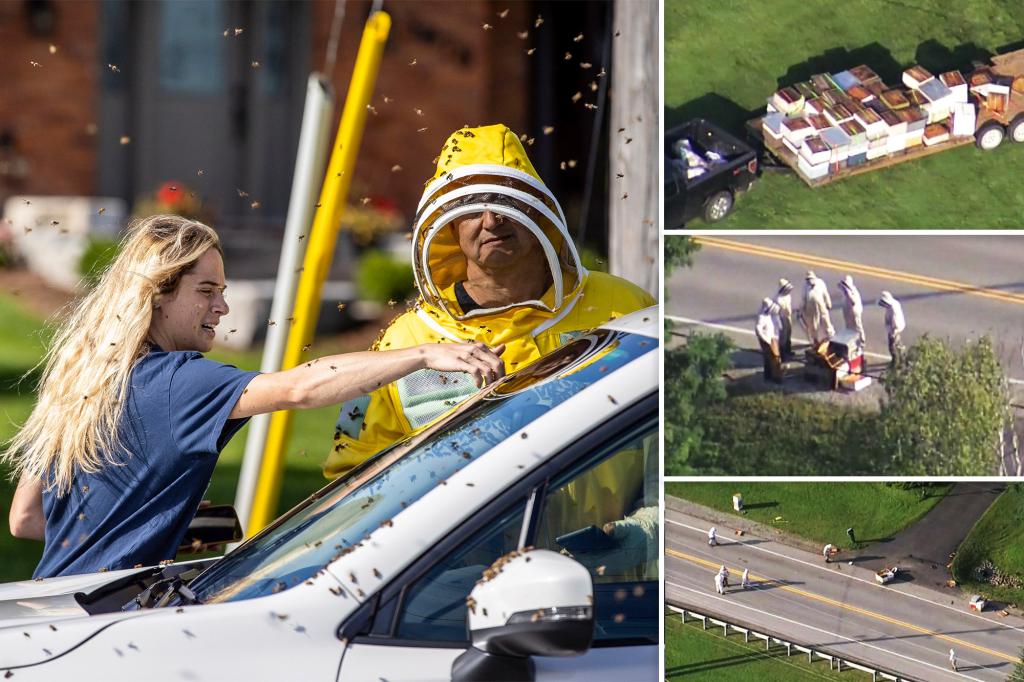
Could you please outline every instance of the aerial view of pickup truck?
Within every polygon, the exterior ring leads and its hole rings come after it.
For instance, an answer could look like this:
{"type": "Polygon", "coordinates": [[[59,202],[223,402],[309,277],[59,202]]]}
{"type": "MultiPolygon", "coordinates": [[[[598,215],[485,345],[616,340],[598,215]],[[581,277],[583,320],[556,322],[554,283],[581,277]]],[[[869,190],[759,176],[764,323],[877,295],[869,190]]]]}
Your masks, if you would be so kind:
{"type": "Polygon", "coordinates": [[[738,193],[747,191],[757,178],[758,164],[757,154],[753,148],[733,135],[704,119],[694,119],[665,132],[665,172],[664,179],[665,229],[677,229],[698,217],[709,223],[720,221],[732,211],[738,193]]]}

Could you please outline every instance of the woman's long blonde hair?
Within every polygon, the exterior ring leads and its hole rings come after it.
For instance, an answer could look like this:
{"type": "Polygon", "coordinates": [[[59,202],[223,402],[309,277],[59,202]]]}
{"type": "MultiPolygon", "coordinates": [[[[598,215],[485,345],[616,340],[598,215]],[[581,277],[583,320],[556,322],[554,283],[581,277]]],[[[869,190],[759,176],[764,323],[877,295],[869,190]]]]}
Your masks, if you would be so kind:
{"type": "Polygon", "coordinates": [[[177,216],[155,215],[130,224],[117,256],[95,287],[79,301],[59,327],[41,364],[46,363],[39,385],[38,399],[30,417],[0,458],[13,468],[12,476],[23,474],[39,479],[62,495],[70,490],[76,471],[93,473],[105,464],[116,464],[123,449],[118,430],[134,364],[149,351],[147,340],[156,298],[174,292],[181,278],[210,247],[222,251],[217,234],[207,225],[177,216]]]}

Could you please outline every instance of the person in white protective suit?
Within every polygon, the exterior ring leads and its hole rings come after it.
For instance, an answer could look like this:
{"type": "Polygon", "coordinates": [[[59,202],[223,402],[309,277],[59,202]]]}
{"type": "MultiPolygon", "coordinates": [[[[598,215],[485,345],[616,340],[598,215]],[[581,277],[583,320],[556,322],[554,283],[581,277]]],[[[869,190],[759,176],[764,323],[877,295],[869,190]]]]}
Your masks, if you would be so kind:
{"type": "Polygon", "coordinates": [[[751,587],[749,576],[749,568],[744,568],[742,575],[741,581],[741,585],[745,590],[751,587]]]}
{"type": "Polygon", "coordinates": [[[801,309],[803,320],[813,348],[817,349],[822,343],[830,339],[836,333],[829,314],[832,307],[832,303],[827,286],[823,280],[817,277],[813,271],[809,270],[806,274],[801,309]]]}
{"type": "Polygon", "coordinates": [[[793,286],[788,279],[782,278],[779,281],[779,289],[773,301],[778,305],[778,316],[780,324],[778,331],[780,354],[783,360],[793,357],[792,346],[792,322],[793,318],[792,297],[793,286]]]}
{"type": "Polygon", "coordinates": [[[895,365],[903,355],[905,348],[900,337],[906,326],[905,319],[901,304],[889,291],[883,291],[877,304],[885,309],[885,325],[887,330],[889,350],[891,357],[891,364],[895,365]]]}
{"type": "Polygon", "coordinates": [[[845,298],[843,310],[846,328],[857,332],[862,350],[866,344],[866,337],[863,324],[863,304],[861,295],[851,276],[847,275],[839,282],[839,286],[845,298]]]}
{"type": "Polygon", "coordinates": [[[721,573],[717,573],[714,579],[715,581],[716,593],[724,595],[725,591],[724,589],[725,587],[723,575],[721,573]]]}
{"type": "Polygon", "coordinates": [[[716,527],[712,527],[707,531],[708,542],[709,546],[717,546],[717,532],[716,527]]]}
{"type": "Polygon", "coordinates": [[[782,363],[779,345],[778,330],[780,323],[777,313],[780,307],[768,297],[764,298],[755,323],[755,332],[761,348],[763,357],[763,377],[765,381],[772,381],[776,383],[782,383],[782,363]]]}
{"type": "Polygon", "coordinates": [[[724,588],[729,586],[729,577],[730,573],[726,566],[723,564],[720,568],[718,575],[721,577],[724,588]]]}

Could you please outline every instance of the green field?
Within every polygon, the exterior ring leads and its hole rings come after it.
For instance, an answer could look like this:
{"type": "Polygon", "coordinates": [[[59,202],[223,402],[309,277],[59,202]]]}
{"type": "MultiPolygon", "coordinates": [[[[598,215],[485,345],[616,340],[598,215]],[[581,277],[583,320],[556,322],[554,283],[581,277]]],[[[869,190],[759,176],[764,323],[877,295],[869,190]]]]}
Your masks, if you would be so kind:
{"type": "MultiPolygon", "coordinates": [[[[742,135],[745,121],[764,112],[765,100],[779,87],[808,79],[813,73],[836,72],[862,63],[870,66],[889,84],[898,84],[903,69],[918,63],[936,74],[953,69],[970,70],[971,62],[1024,46],[1024,17],[1018,0],[976,0],[959,4],[938,0],[897,3],[884,0],[775,0],[771,2],[666,0],[664,12],[664,61],[665,129],[695,117],[704,117],[742,135]]],[[[739,197],[734,215],[715,225],[726,228],[1019,228],[1024,226],[1024,195],[1017,180],[1024,171],[1024,146],[1007,143],[990,153],[968,146],[812,189],[793,175],[765,174],[748,194],[739,197]]],[[[689,227],[706,228],[699,220],[689,227]]]]}
{"type": "Polygon", "coordinates": [[[666,610],[665,623],[665,679],[670,680],[685,680],[723,682],[747,682],[752,679],[761,682],[809,682],[819,680],[865,680],[870,678],[864,673],[849,669],[841,673],[831,670],[827,661],[818,658],[811,664],[803,654],[787,656],[784,649],[778,645],[766,653],[762,639],[745,643],[741,634],[732,633],[726,638],[719,627],[703,630],[699,621],[689,621],[683,624],[679,615],[666,610]]]}
{"type": "Polygon", "coordinates": [[[1024,606],[1024,484],[1012,483],[978,522],[959,548],[952,567],[953,575],[965,590],[978,592],[992,599],[1024,606]],[[1018,587],[1006,585],[1002,586],[979,582],[972,579],[972,570],[986,559],[1001,573],[1016,577],[1018,587]]]}
{"type": "MultiPolygon", "coordinates": [[[[0,295],[0,315],[5,322],[0,328],[0,426],[0,442],[6,442],[30,413],[34,402],[32,378],[20,381],[22,375],[37,362],[43,351],[48,334],[42,320],[28,312],[9,296],[0,295]]],[[[337,407],[327,407],[295,413],[292,433],[278,511],[283,512],[328,482],[319,469],[331,446],[337,407]]],[[[41,554],[42,542],[13,539],[6,526],[14,485],[4,472],[0,484],[0,519],[5,520],[0,536],[0,582],[29,578],[41,554]]],[[[248,429],[248,425],[231,440],[221,455],[206,497],[216,504],[232,504],[248,429]]],[[[247,353],[211,352],[208,357],[246,369],[258,369],[262,350],[258,349],[247,353]]],[[[341,347],[335,341],[317,345],[318,353],[323,354],[363,349],[341,347]]]]}
{"type": "Polygon", "coordinates": [[[819,544],[831,543],[842,548],[851,548],[845,529],[853,527],[860,546],[881,539],[888,538],[923,517],[949,491],[950,484],[929,484],[909,489],[877,482],[758,482],[739,480],[728,482],[665,483],[665,495],[676,497],[732,514],[732,495],[737,492],[742,493],[746,511],[744,518],[776,528],[819,544]]]}

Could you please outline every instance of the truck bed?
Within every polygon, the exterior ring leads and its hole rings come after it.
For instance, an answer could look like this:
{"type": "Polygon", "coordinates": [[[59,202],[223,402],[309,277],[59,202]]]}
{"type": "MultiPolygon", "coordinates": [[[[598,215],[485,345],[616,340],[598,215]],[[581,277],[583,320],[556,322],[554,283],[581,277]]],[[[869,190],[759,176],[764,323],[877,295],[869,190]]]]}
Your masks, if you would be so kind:
{"type": "Polygon", "coordinates": [[[723,157],[723,162],[710,167],[709,172],[690,181],[689,184],[699,183],[724,171],[733,169],[738,165],[746,163],[756,157],[756,152],[751,146],[704,119],[695,119],[671,129],[665,133],[665,152],[669,159],[678,158],[674,150],[676,142],[684,138],[689,140],[695,151],[701,155],[712,152],[723,157]]]}

